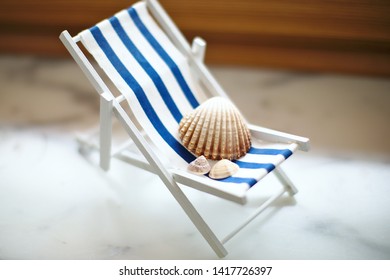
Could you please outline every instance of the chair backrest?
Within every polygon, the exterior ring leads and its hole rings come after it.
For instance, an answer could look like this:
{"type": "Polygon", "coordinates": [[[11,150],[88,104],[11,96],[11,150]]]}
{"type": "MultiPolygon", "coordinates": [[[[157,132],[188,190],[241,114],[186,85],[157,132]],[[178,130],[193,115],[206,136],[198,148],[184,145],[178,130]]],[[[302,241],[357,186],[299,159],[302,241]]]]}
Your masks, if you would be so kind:
{"type": "Polygon", "coordinates": [[[138,121],[157,147],[161,149],[175,165],[183,165],[193,160],[194,156],[183,147],[178,137],[178,124],[185,113],[198,106],[204,94],[192,75],[189,67],[187,58],[181,53],[176,48],[150,15],[144,2],[139,2],[128,9],[119,12],[112,17],[101,22],[91,28],[80,33],[81,41],[122,94],[126,97],[130,107],[136,116],[138,121]]]}

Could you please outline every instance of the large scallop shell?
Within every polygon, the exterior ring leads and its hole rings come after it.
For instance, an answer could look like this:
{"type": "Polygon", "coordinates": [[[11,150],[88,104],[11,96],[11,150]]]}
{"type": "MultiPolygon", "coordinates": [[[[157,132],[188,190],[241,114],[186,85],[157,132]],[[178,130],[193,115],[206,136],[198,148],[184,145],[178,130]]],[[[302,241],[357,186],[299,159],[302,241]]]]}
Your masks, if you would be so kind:
{"type": "Polygon", "coordinates": [[[239,167],[237,164],[226,159],[223,159],[219,161],[211,168],[209,175],[210,178],[215,179],[221,179],[229,177],[236,173],[239,169],[239,167]]]}
{"type": "Polygon", "coordinates": [[[206,158],[215,160],[224,159],[235,160],[245,155],[250,147],[250,133],[243,118],[237,108],[227,99],[220,97],[213,97],[200,105],[190,113],[185,115],[180,122],[179,127],[180,138],[183,144],[186,148],[197,156],[204,155],[206,158]]]}

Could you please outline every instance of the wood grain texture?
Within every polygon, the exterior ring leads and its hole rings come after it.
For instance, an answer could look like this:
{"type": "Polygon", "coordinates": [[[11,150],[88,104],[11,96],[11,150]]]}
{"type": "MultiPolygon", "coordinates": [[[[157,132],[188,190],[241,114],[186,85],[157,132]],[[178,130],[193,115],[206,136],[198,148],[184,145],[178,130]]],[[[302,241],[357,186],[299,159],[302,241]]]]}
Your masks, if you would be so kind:
{"type": "MultiPolygon", "coordinates": [[[[205,62],[241,65],[246,65],[284,69],[296,69],[310,71],[324,71],[381,75],[390,76],[390,1],[378,0],[334,0],[330,1],[308,0],[284,0],[272,1],[250,0],[188,0],[184,1],[170,0],[159,0],[188,39],[198,35],[204,38],[208,43],[205,62]]],[[[59,41],[58,36],[62,30],[67,29],[74,35],[81,30],[89,27],[102,19],[110,16],[117,11],[130,5],[135,1],[121,1],[53,0],[29,1],[25,0],[15,1],[5,0],[0,11],[0,51],[8,53],[31,53],[43,55],[65,55],[66,51],[59,41]]]]}

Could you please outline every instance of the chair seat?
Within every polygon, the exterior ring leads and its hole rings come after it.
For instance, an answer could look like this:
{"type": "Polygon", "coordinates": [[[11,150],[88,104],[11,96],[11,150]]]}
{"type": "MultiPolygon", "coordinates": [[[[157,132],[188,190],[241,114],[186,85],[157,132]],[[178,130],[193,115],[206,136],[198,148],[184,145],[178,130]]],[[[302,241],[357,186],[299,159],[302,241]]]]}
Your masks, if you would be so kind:
{"type": "Polygon", "coordinates": [[[262,141],[256,139],[252,141],[252,146],[246,155],[238,160],[234,161],[240,168],[233,176],[222,179],[213,179],[206,175],[196,175],[190,172],[185,168],[175,168],[171,170],[177,182],[208,193],[236,202],[242,204],[246,204],[246,199],[247,191],[253,187],[265,176],[273,170],[294,153],[298,146],[296,143],[273,143],[262,141]]]}

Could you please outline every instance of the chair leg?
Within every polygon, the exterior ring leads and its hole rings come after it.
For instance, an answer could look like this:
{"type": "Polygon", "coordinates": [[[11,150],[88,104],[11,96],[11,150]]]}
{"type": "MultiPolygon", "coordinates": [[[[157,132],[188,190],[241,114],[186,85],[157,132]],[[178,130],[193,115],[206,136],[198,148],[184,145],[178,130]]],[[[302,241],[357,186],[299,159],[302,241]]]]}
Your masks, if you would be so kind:
{"type": "Polygon", "coordinates": [[[184,211],[198,230],[202,235],[217,255],[217,256],[221,258],[225,257],[228,253],[220,240],[216,236],[195,208],[187,197],[180,188],[175,182],[168,183],[162,178],[164,182],[176,200],[181,206],[184,211]]]}
{"type": "Polygon", "coordinates": [[[256,209],[257,210],[253,213],[235,229],[224,238],[222,240],[222,244],[224,244],[234,237],[238,232],[239,232],[245,227],[258,216],[274,202],[286,192],[285,188],[282,188],[256,209]]]}
{"type": "Polygon", "coordinates": [[[155,172],[161,179],[173,196],[198,230],[206,240],[217,255],[221,258],[227,256],[227,251],[223,245],[200,215],[187,197],[175,181],[171,174],[165,169],[163,164],[162,164],[157,156],[155,156],[153,151],[148,144],[124,110],[120,106],[115,103],[113,112],[121,123],[128,134],[150,165],[156,172],[155,172]]]}
{"type": "Polygon", "coordinates": [[[281,168],[282,167],[277,167],[274,169],[274,173],[279,180],[282,184],[287,192],[292,196],[295,195],[298,191],[298,190],[286,174],[281,168]]]}
{"type": "Polygon", "coordinates": [[[108,97],[101,93],[100,100],[100,136],[99,140],[100,142],[100,166],[103,170],[107,171],[110,166],[111,151],[112,131],[112,113],[113,103],[112,98],[108,97]]]}

